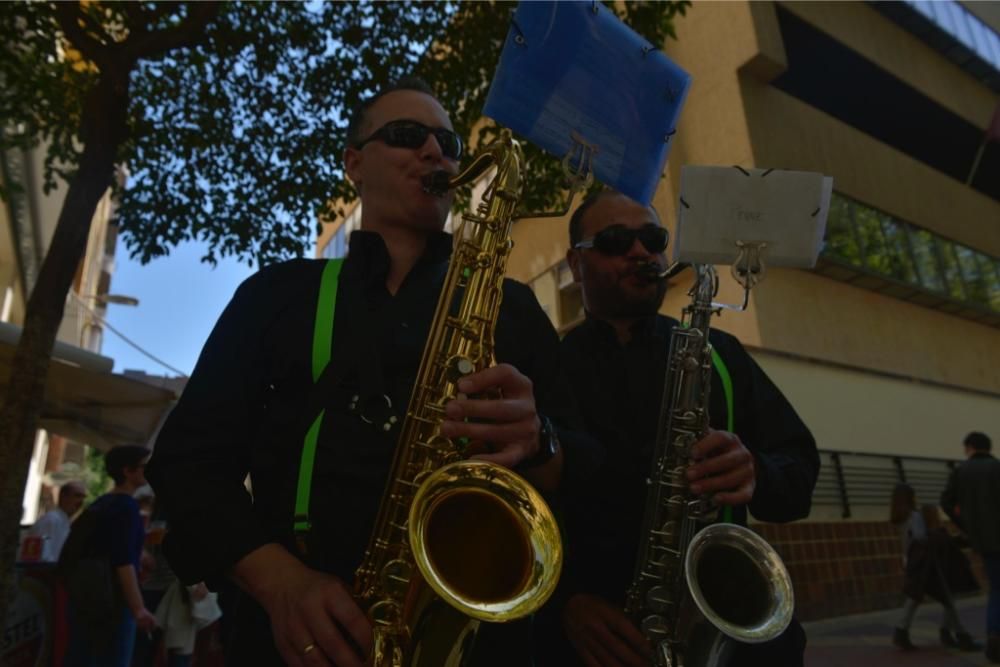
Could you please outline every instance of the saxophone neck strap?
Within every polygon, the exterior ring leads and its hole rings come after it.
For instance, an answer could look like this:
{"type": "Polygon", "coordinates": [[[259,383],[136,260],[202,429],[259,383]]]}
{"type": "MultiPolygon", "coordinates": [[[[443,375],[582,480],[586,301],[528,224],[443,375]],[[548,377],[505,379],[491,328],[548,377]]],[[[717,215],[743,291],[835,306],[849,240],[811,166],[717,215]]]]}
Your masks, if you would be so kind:
{"type": "Polygon", "coordinates": [[[311,367],[314,386],[313,396],[315,400],[309,404],[318,403],[318,409],[310,409],[308,414],[315,415],[307,429],[301,454],[296,495],[293,529],[300,551],[306,553],[305,538],[312,526],[308,515],[314,464],[321,425],[325,413],[321,401],[326,392],[321,388],[335,385],[338,381],[329,362],[331,354],[339,276],[344,260],[339,258],[327,262],[322,274],[314,324],[311,367]]]}

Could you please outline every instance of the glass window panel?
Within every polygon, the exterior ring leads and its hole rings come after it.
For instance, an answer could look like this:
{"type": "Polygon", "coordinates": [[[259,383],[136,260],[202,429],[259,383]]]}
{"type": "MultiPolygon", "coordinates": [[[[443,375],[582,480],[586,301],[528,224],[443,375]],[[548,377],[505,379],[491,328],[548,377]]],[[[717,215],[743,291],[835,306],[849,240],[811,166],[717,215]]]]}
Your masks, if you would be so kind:
{"type": "Polygon", "coordinates": [[[851,221],[851,202],[838,194],[834,193],[832,198],[828,215],[826,231],[826,241],[823,251],[823,255],[842,260],[857,266],[862,266],[861,255],[851,221]]]}
{"type": "Polygon", "coordinates": [[[967,247],[954,243],[959,266],[964,282],[967,301],[988,307],[989,295],[985,277],[982,273],[977,257],[978,253],[967,247]]]}
{"type": "Polygon", "coordinates": [[[955,244],[949,240],[943,239],[938,239],[938,244],[944,276],[948,290],[948,294],[954,298],[961,300],[966,300],[963,283],[955,250],[955,244]]]}
{"type": "Polygon", "coordinates": [[[891,275],[900,280],[913,284],[919,284],[912,258],[909,252],[909,245],[904,224],[899,222],[888,216],[882,216],[882,227],[887,246],[887,254],[891,267],[891,275]]]}
{"type": "Polygon", "coordinates": [[[981,253],[977,253],[981,271],[987,292],[987,304],[994,310],[1000,312],[1000,261],[981,253]]]}
{"type": "Polygon", "coordinates": [[[936,238],[928,231],[909,227],[912,250],[922,284],[927,289],[941,293],[945,292],[945,285],[941,275],[940,268],[937,258],[936,238]]]}
{"type": "Polygon", "coordinates": [[[881,222],[882,215],[874,209],[858,204],[854,207],[855,219],[855,227],[860,240],[867,268],[883,275],[893,276],[893,263],[890,257],[889,249],[882,231],[881,222]]]}

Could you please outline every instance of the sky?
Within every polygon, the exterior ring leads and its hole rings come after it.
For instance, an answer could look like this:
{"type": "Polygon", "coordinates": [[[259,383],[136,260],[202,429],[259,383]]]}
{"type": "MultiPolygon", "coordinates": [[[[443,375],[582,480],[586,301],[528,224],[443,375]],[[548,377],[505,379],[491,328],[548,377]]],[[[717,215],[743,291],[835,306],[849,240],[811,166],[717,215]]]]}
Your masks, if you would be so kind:
{"type": "MultiPolygon", "coordinates": [[[[175,247],[167,257],[155,259],[144,266],[128,257],[127,247],[120,243],[116,251],[115,270],[112,275],[110,293],[134,297],[139,300],[138,306],[108,304],[106,322],[154,356],[187,375],[192,371],[202,347],[216,321],[240,283],[255,271],[231,258],[221,259],[215,268],[199,261],[206,245],[196,242],[188,242],[175,247]]],[[[120,373],[127,369],[143,370],[149,374],[174,376],[178,374],[138,351],[113,332],[105,328],[101,354],[114,359],[114,372],[120,373]]]]}

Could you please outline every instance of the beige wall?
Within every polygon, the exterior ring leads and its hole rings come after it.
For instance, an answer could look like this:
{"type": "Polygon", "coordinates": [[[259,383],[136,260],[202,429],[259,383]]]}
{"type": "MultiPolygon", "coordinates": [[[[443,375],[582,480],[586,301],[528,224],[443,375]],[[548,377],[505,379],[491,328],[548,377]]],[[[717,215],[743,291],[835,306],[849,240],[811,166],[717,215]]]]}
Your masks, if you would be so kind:
{"type": "Polygon", "coordinates": [[[803,271],[775,270],[754,292],[754,309],[760,334],[759,341],[745,341],[753,345],[929,381],[1000,393],[1000,330],[803,271]]]}
{"type": "Polygon", "coordinates": [[[1000,395],[993,396],[889,377],[877,376],[866,372],[785,358],[759,350],[753,352],[754,358],[786,396],[802,418],[811,428],[820,448],[894,455],[958,459],[963,457],[962,439],[971,430],[979,430],[1000,438],[1000,395]]]}
{"type": "MultiPolygon", "coordinates": [[[[929,167],[769,85],[747,70],[747,63],[771,63],[771,73],[782,65],[783,54],[773,4],[722,3],[696,3],[677,27],[678,40],[667,45],[668,54],[694,75],[694,84],[682,117],[678,141],[670,157],[672,181],[683,164],[743,164],[819,171],[834,176],[834,189],[898,217],[995,256],[1000,256],[1000,203],[929,167]]],[[[754,293],[749,313],[726,313],[716,323],[751,345],[932,381],[1000,393],[1000,330],[849,286],[805,271],[772,271],[754,293]]],[[[994,96],[966,73],[862,3],[791,3],[784,6],[939,101],[970,120],[984,125],[995,104],[994,96]]],[[[720,295],[729,302],[738,298],[738,292],[730,287],[720,295]]]]}

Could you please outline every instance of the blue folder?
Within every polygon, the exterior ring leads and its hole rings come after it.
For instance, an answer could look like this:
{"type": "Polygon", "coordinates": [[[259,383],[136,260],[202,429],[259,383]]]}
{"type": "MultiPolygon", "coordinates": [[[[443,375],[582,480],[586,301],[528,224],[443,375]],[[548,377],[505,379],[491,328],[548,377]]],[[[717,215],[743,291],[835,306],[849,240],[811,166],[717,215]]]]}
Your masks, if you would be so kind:
{"type": "Polygon", "coordinates": [[[597,179],[643,204],[649,204],[662,175],[678,118],[692,80],[688,74],[621,21],[613,12],[597,2],[522,2],[516,10],[483,113],[560,159],[574,148],[574,135],[597,147],[592,168],[597,179]]]}

